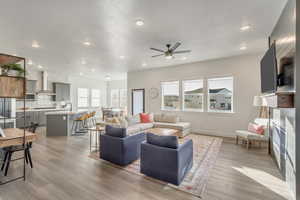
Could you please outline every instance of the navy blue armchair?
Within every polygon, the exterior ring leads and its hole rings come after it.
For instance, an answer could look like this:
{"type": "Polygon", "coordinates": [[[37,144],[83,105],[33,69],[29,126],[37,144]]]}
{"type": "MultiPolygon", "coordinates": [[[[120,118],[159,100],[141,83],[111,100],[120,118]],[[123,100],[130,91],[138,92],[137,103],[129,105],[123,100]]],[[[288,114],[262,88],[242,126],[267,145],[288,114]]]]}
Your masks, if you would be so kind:
{"type": "Polygon", "coordinates": [[[151,144],[145,142],[141,144],[141,173],[154,178],[176,185],[180,185],[180,184],[189,170],[193,167],[193,144],[192,139],[175,148],[163,147],[151,144]]]}
{"type": "Polygon", "coordinates": [[[100,158],[106,160],[115,164],[123,166],[127,165],[136,160],[140,158],[140,153],[141,143],[146,140],[145,133],[141,133],[130,136],[126,136],[125,134],[122,136],[116,136],[115,133],[119,131],[124,133],[124,130],[126,133],[126,129],[117,128],[109,127],[110,128],[106,128],[106,134],[100,136],[100,158]],[[114,134],[109,135],[111,131],[114,134]]]}

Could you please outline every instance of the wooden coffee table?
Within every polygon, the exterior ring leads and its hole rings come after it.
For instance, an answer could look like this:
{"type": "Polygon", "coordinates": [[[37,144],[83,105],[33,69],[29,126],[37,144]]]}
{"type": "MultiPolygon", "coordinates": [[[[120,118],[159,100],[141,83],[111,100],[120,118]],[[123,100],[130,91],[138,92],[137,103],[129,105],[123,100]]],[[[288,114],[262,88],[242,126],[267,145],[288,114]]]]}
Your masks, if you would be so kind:
{"type": "Polygon", "coordinates": [[[148,129],[146,132],[152,133],[157,135],[164,136],[178,136],[178,130],[166,128],[151,128],[152,129],[148,129]]]}

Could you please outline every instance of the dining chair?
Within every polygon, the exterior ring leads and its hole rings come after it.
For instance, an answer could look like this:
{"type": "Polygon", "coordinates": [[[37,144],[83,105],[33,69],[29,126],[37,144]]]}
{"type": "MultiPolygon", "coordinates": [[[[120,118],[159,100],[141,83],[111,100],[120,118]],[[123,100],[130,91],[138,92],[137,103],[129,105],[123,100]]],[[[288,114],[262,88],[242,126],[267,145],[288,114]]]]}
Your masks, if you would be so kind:
{"type": "MultiPolygon", "coordinates": [[[[4,148],[3,149],[5,153],[4,159],[1,167],[1,171],[3,171],[5,167],[5,172],[4,175],[7,176],[8,171],[10,164],[11,161],[14,161],[23,159],[25,156],[25,158],[27,165],[29,161],[29,163],[32,169],[33,167],[33,165],[30,150],[32,147],[32,142],[28,142],[30,143],[25,144],[25,153],[24,157],[18,158],[12,160],[12,157],[15,152],[23,151],[24,150],[24,146],[22,145],[17,145],[4,148]]],[[[31,122],[31,124],[27,129],[27,131],[34,133],[35,133],[37,128],[39,125],[40,124],[31,122]]]]}

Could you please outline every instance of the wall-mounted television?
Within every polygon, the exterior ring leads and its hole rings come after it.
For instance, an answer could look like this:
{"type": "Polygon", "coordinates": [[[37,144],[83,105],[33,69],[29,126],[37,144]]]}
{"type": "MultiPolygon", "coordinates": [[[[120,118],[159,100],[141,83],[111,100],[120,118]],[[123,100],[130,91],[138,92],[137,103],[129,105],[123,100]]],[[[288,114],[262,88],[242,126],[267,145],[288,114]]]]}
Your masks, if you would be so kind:
{"type": "Polygon", "coordinates": [[[261,92],[264,93],[272,93],[276,92],[277,88],[277,73],[278,75],[277,68],[276,50],[276,46],[274,42],[265,54],[261,61],[261,92]]]}

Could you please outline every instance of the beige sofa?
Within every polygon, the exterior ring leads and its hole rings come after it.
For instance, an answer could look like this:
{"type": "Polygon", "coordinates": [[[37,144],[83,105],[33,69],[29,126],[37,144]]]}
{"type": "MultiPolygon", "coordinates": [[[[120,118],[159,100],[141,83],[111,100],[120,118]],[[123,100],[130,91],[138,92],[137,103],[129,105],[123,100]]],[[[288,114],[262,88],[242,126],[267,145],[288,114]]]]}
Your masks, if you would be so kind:
{"type": "Polygon", "coordinates": [[[127,128],[127,134],[132,135],[130,134],[134,134],[145,131],[148,129],[153,128],[167,128],[174,129],[179,131],[178,135],[179,137],[183,137],[189,134],[190,133],[191,125],[189,122],[181,122],[178,116],[169,114],[154,114],[153,117],[153,122],[151,123],[140,123],[140,120],[139,115],[137,115],[130,117],[126,117],[126,121],[123,125],[121,121],[121,126],[125,128],[127,128]]]}

